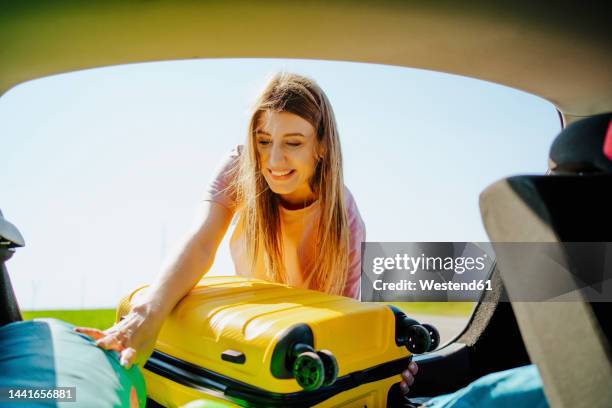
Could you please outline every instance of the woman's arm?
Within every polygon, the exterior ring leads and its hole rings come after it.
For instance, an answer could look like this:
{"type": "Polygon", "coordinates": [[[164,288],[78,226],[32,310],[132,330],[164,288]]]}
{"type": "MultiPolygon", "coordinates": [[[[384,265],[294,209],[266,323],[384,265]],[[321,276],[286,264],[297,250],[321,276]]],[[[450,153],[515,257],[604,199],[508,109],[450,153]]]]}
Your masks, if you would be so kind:
{"type": "MultiPolygon", "coordinates": [[[[193,229],[179,251],[170,261],[153,283],[147,297],[143,301],[152,303],[162,314],[167,315],[174,307],[196,284],[201,278],[212,266],[216,252],[228,228],[233,216],[233,212],[221,204],[210,201],[204,201],[202,205],[202,212],[201,221],[193,229]]],[[[134,304],[140,304],[139,298],[134,304]]]]}
{"type": "Polygon", "coordinates": [[[128,368],[132,363],[144,364],[154,346],[158,334],[166,317],[175,306],[211,267],[218,247],[231,221],[233,214],[231,210],[215,202],[205,201],[202,205],[202,215],[201,220],[190,233],[185,243],[159,275],[149,290],[144,292],[143,296],[133,299],[133,307],[130,313],[112,327],[104,331],[91,328],[76,328],[77,331],[89,335],[95,339],[98,346],[120,352],[120,363],[128,368]]]}

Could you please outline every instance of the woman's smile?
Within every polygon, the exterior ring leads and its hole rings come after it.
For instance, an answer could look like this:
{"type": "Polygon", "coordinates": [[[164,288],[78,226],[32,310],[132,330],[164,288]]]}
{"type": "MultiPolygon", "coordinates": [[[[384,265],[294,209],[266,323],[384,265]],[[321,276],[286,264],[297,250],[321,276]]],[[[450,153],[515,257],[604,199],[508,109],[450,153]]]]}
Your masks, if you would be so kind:
{"type": "Polygon", "coordinates": [[[295,170],[294,169],[281,171],[268,169],[269,172],[272,179],[277,181],[281,181],[286,180],[290,178],[295,174],[295,170]]]}

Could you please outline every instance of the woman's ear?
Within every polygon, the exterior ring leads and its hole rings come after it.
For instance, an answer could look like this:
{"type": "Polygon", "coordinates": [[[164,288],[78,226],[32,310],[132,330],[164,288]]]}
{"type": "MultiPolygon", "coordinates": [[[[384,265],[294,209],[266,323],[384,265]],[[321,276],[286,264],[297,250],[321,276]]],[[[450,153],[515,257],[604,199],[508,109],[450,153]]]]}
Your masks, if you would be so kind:
{"type": "Polygon", "coordinates": [[[317,161],[321,161],[324,156],[325,152],[325,147],[322,142],[317,142],[317,145],[315,151],[315,157],[317,161]]]}

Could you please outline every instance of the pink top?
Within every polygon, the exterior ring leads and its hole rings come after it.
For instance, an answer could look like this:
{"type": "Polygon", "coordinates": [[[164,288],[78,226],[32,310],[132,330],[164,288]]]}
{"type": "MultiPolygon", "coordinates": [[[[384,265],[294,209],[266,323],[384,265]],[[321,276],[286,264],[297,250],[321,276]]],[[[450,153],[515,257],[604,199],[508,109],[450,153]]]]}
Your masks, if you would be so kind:
{"type": "MultiPolygon", "coordinates": [[[[304,279],[308,274],[314,258],[315,236],[320,214],[320,206],[318,200],[307,207],[296,210],[290,210],[280,206],[281,227],[283,231],[283,254],[285,266],[290,286],[305,287],[304,279]]],[[[349,259],[347,283],[342,295],[359,299],[360,295],[361,249],[361,242],[365,241],[365,226],[352,195],[345,185],[344,190],[345,203],[348,212],[349,230],[349,259]]],[[[244,146],[240,145],[235,147],[219,166],[204,195],[203,201],[212,201],[220,204],[233,211],[235,210],[235,200],[226,190],[230,183],[228,170],[237,164],[239,156],[244,146]]],[[[258,254],[257,266],[255,271],[251,271],[249,259],[246,255],[246,247],[244,231],[240,228],[236,227],[230,240],[230,250],[237,275],[265,279],[262,254],[258,254]]]]}

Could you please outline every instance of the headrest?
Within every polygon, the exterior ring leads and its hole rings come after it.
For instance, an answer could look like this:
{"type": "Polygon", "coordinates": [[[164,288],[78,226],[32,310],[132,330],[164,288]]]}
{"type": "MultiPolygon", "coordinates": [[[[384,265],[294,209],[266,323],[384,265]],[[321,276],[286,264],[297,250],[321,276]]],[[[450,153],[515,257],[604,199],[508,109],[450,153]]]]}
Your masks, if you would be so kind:
{"type": "MultiPolygon", "coordinates": [[[[510,201],[517,200],[527,206],[544,224],[553,231],[560,241],[573,242],[612,241],[612,218],[609,213],[612,206],[612,196],[608,194],[612,181],[612,174],[594,174],[577,177],[573,175],[545,176],[514,176],[498,182],[487,188],[481,195],[481,210],[491,206],[495,208],[502,207],[506,210],[496,212],[496,217],[507,220],[506,228],[524,229],[529,227],[522,222],[518,222],[523,216],[519,206],[510,205],[510,201]],[[512,192],[505,193],[506,189],[512,192]]],[[[507,237],[493,236],[491,240],[515,240],[507,237]]],[[[534,224],[529,226],[535,228],[534,224]]]]}
{"type": "Polygon", "coordinates": [[[559,134],[552,144],[549,155],[549,168],[553,174],[577,174],[612,173],[612,113],[606,113],[580,120],[569,125],[559,134]]]}
{"type": "Polygon", "coordinates": [[[11,223],[6,220],[0,209],[0,247],[6,247],[10,248],[17,247],[21,247],[25,245],[25,242],[22,236],[16,227],[11,223]]]}

